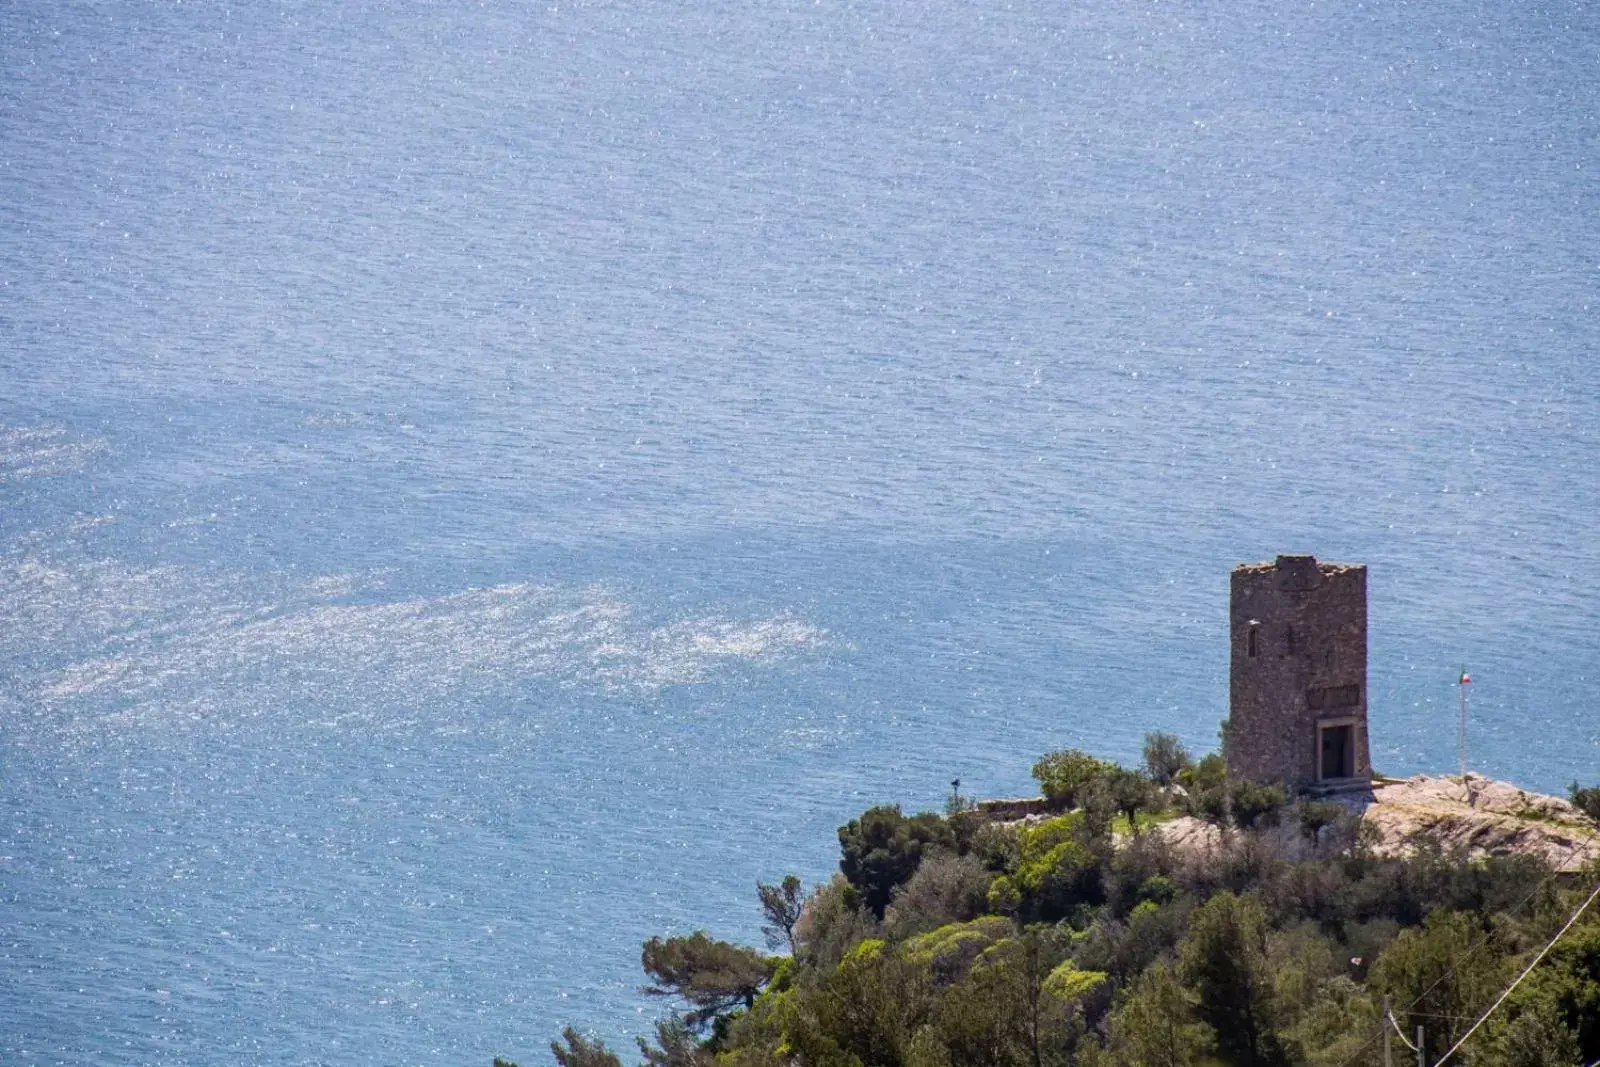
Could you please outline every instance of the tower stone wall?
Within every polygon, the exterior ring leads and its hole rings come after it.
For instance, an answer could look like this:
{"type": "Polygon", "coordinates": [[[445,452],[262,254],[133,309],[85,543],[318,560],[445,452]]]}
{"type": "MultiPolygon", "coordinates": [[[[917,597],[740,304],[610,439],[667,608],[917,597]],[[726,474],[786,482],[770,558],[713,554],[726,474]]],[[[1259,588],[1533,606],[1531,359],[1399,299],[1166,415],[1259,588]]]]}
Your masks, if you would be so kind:
{"type": "Polygon", "coordinates": [[[1262,782],[1283,782],[1294,790],[1370,780],[1371,772],[1367,730],[1367,571],[1364,565],[1320,563],[1312,556],[1281,555],[1273,562],[1236,566],[1231,575],[1230,645],[1230,718],[1224,750],[1230,775],[1262,782]]]}

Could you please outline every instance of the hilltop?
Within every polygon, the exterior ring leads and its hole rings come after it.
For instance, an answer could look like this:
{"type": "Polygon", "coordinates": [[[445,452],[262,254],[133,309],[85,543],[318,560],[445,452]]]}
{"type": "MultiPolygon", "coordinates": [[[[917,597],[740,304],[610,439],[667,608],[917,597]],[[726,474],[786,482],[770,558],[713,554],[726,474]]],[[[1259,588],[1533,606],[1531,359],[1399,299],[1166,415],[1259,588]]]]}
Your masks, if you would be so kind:
{"type": "MultiPolygon", "coordinates": [[[[1050,752],[1033,766],[1043,798],[976,802],[953,791],[943,813],[904,814],[898,805],[878,805],[839,828],[839,873],[807,890],[795,875],[756,888],[768,947],[781,955],[714,939],[704,931],[653,938],[642,946],[646,989],[674,1006],[639,1050],[647,1067],[1376,1067],[1386,1035],[1422,1039],[1431,1064],[1459,1039],[1471,1043],[1451,1067],[1533,1067],[1594,1062],[1600,1051],[1600,853],[1600,789],[1572,788],[1573,803],[1474,775],[1340,783],[1330,795],[1294,798],[1286,789],[1231,775],[1217,753],[1193,761],[1170,734],[1146,737],[1143,768],[1122,767],[1079,750],[1050,752]]],[[[551,1048],[560,1067],[623,1067],[604,1044],[568,1028],[551,1048]]]]}
{"type": "MultiPolygon", "coordinates": [[[[1370,789],[1341,792],[1327,798],[1358,819],[1372,854],[1387,858],[1407,856],[1429,843],[1469,861],[1518,856],[1529,857],[1557,873],[1576,873],[1600,860],[1600,825],[1567,799],[1525,790],[1518,786],[1469,772],[1465,784],[1459,776],[1416,775],[1406,779],[1376,779],[1370,789]]],[[[1224,831],[1216,823],[1185,813],[1159,825],[1165,841],[1184,852],[1210,850],[1219,844],[1224,831]]],[[[1037,798],[980,801],[977,809],[999,823],[1028,822],[1047,817],[1049,800],[1037,798]]]]}

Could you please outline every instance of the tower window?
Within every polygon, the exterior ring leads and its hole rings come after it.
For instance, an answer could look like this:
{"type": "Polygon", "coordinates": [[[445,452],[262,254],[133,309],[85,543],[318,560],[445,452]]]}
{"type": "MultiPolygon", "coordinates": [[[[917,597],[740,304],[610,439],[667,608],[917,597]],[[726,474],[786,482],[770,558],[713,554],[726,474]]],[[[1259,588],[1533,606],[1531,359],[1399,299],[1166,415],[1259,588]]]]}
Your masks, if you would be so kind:
{"type": "Polygon", "coordinates": [[[1248,630],[1247,639],[1247,654],[1249,658],[1256,658],[1259,654],[1259,628],[1253,624],[1248,630]]]}

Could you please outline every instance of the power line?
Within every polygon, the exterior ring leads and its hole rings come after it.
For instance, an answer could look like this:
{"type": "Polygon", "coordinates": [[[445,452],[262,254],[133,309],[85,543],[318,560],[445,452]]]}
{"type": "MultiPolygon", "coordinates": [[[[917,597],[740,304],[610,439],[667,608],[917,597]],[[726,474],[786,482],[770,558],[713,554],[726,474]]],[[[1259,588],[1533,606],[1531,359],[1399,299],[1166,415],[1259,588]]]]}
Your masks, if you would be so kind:
{"type": "MultiPolygon", "coordinates": [[[[1411,1009],[1420,1003],[1442,983],[1455,975],[1459,965],[1469,959],[1491,939],[1493,931],[1486,931],[1431,984],[1404,1009],[1404,1013],[1410,1015],[1411,1009]]],[[[1560,873],[1559,868],[1572,858],[1581,848],[1585,848],[1600,835],[1599,827],[1582,841],[1574,842],[1560,862],[1552,865],[1552,870],[1511,910],[1520,912],[1560,873]]],[[[1377,1030],[1339,1066],[1348,1067],[1372,1047],[1387,1028],[1381,1021],[1377,1030]]],[[[1589,1067],[1600,1067],[1599,1063],[1589,1067]]],[[[1400,1030],[1396,1022],[1395,1029],[1400,1030]]]]}
{"type": "Polygon", "coordinates": [[[1478,1029],[1487,1020],[1534,969],[1577,921],[1583,913],[1600,895],[1600,883],[1597,883],[1595,889],[1585,901],[1572,915],[1564,926],[1527,967],[1454,1045],[1435,1063],[1434,1067],[1441,1067],[1478,1029]]]}
{"type": "Polygon", "coordinates": [[[1394,1016],[1392,1010],[1387,1011],[1387,1018],[1389,1022],[1393,1027],[1396,1034],[1407,1048],[1414,1052],[1420,1053],[1421,1050],[1407,1039],[1394,1016]]]}
{"type": "MultiPolygon", "coordinates": [[[[1513,911],[1521,911],[1552,881],[1558,876],[1560,864],[1552,865],[1552,870],[1521,900],[1513,911]]],[[[1455,975],[1457,968],[1453,963],[1441,976],[1418,996],[1406,1010],[1407,1014],[1445,980],[1455,975]]],[[[1462,960],[1469,958],[1488,943],[1493,936],[1493,931],[1485,931],[1463,955],[1462,960]]],[[[1561,862],[1563,864],[1573,856],[1581,848],[1587,847],[1600,833],[1600,829],[1596,829],[1583,842],[1575,842],[1561,862]]]]}

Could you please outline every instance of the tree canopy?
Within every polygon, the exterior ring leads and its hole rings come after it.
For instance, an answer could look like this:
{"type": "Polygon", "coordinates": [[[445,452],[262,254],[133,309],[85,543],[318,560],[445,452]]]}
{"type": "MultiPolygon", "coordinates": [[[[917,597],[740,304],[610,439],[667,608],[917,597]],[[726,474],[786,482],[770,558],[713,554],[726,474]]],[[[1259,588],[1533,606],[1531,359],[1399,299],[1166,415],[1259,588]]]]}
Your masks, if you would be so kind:
{"type": "Polygon", "coordinates": [[[692,1007],[685,1020],[696,1027],[737,1006],[751,1007],[762,988],[772,978],[775,962],[754,950],[711,938],[702,930],[686,936],[651,939],[643,945],[641,966],[653,982],[643,990],[651,995],[679,997],[692,1007]]]}
{"type": "Polygon", "coordinates": [[[908,881],[915,872],[924,856],[937,847],[953,845],[956,833],[947,820],[932,812],[906,817],[897,804],[873,807],[838,830],[842,855],[840,869],[846,878],[860,893],[863,902],[876,918],[881,919],[890,901],[894,888],[908,881]]]}
{"type": "MultiPolygon", "coordinates": [[[[1600,864],[1573,883],[1521,856],[1473,860],[1422,841],[1406,856],[1378,852],[1329,804],[1304,800],[1290,808],[1281,788],[1230,780],[1214,755],[1170,771],[1172,759],[1129,770],[1069,749],[1039,761],[1040,783],[1074,808],[1003,824],[986,823],[967,806],[906,816],[897,805],[873,807],[839,829],[840,873],[806,893],[797,877],[757,885],[755,908],[770,945],[792,953],[782,958],[713,938],[704,931],[646,941],[641,958],[651,994],[674,999],[676,1010],[656,1023],[653,1040],[637,1040],[646,1067],[1377,1067],[1389,1006],[1406,1038],[1424,1026],[1430,1063],[1471,1024],[1563,926],[1600,876],[1600,864]],[[1202,851],[1173,847],[1158,825],[1182,811],[1210,819],[1215,836],[1202,851]],[[1120,830],[1109,815],[1118,809],[1129,819],[1120,830]]],[[[1460,1067],[1574,1066],[1600,1060],[1600,907],[1578,920],[1463,1050],[1460,1067]]],[[[558,1067],[621,1067],[604,1043],[568,1028],[551,1048],[558,1067]]]]}

